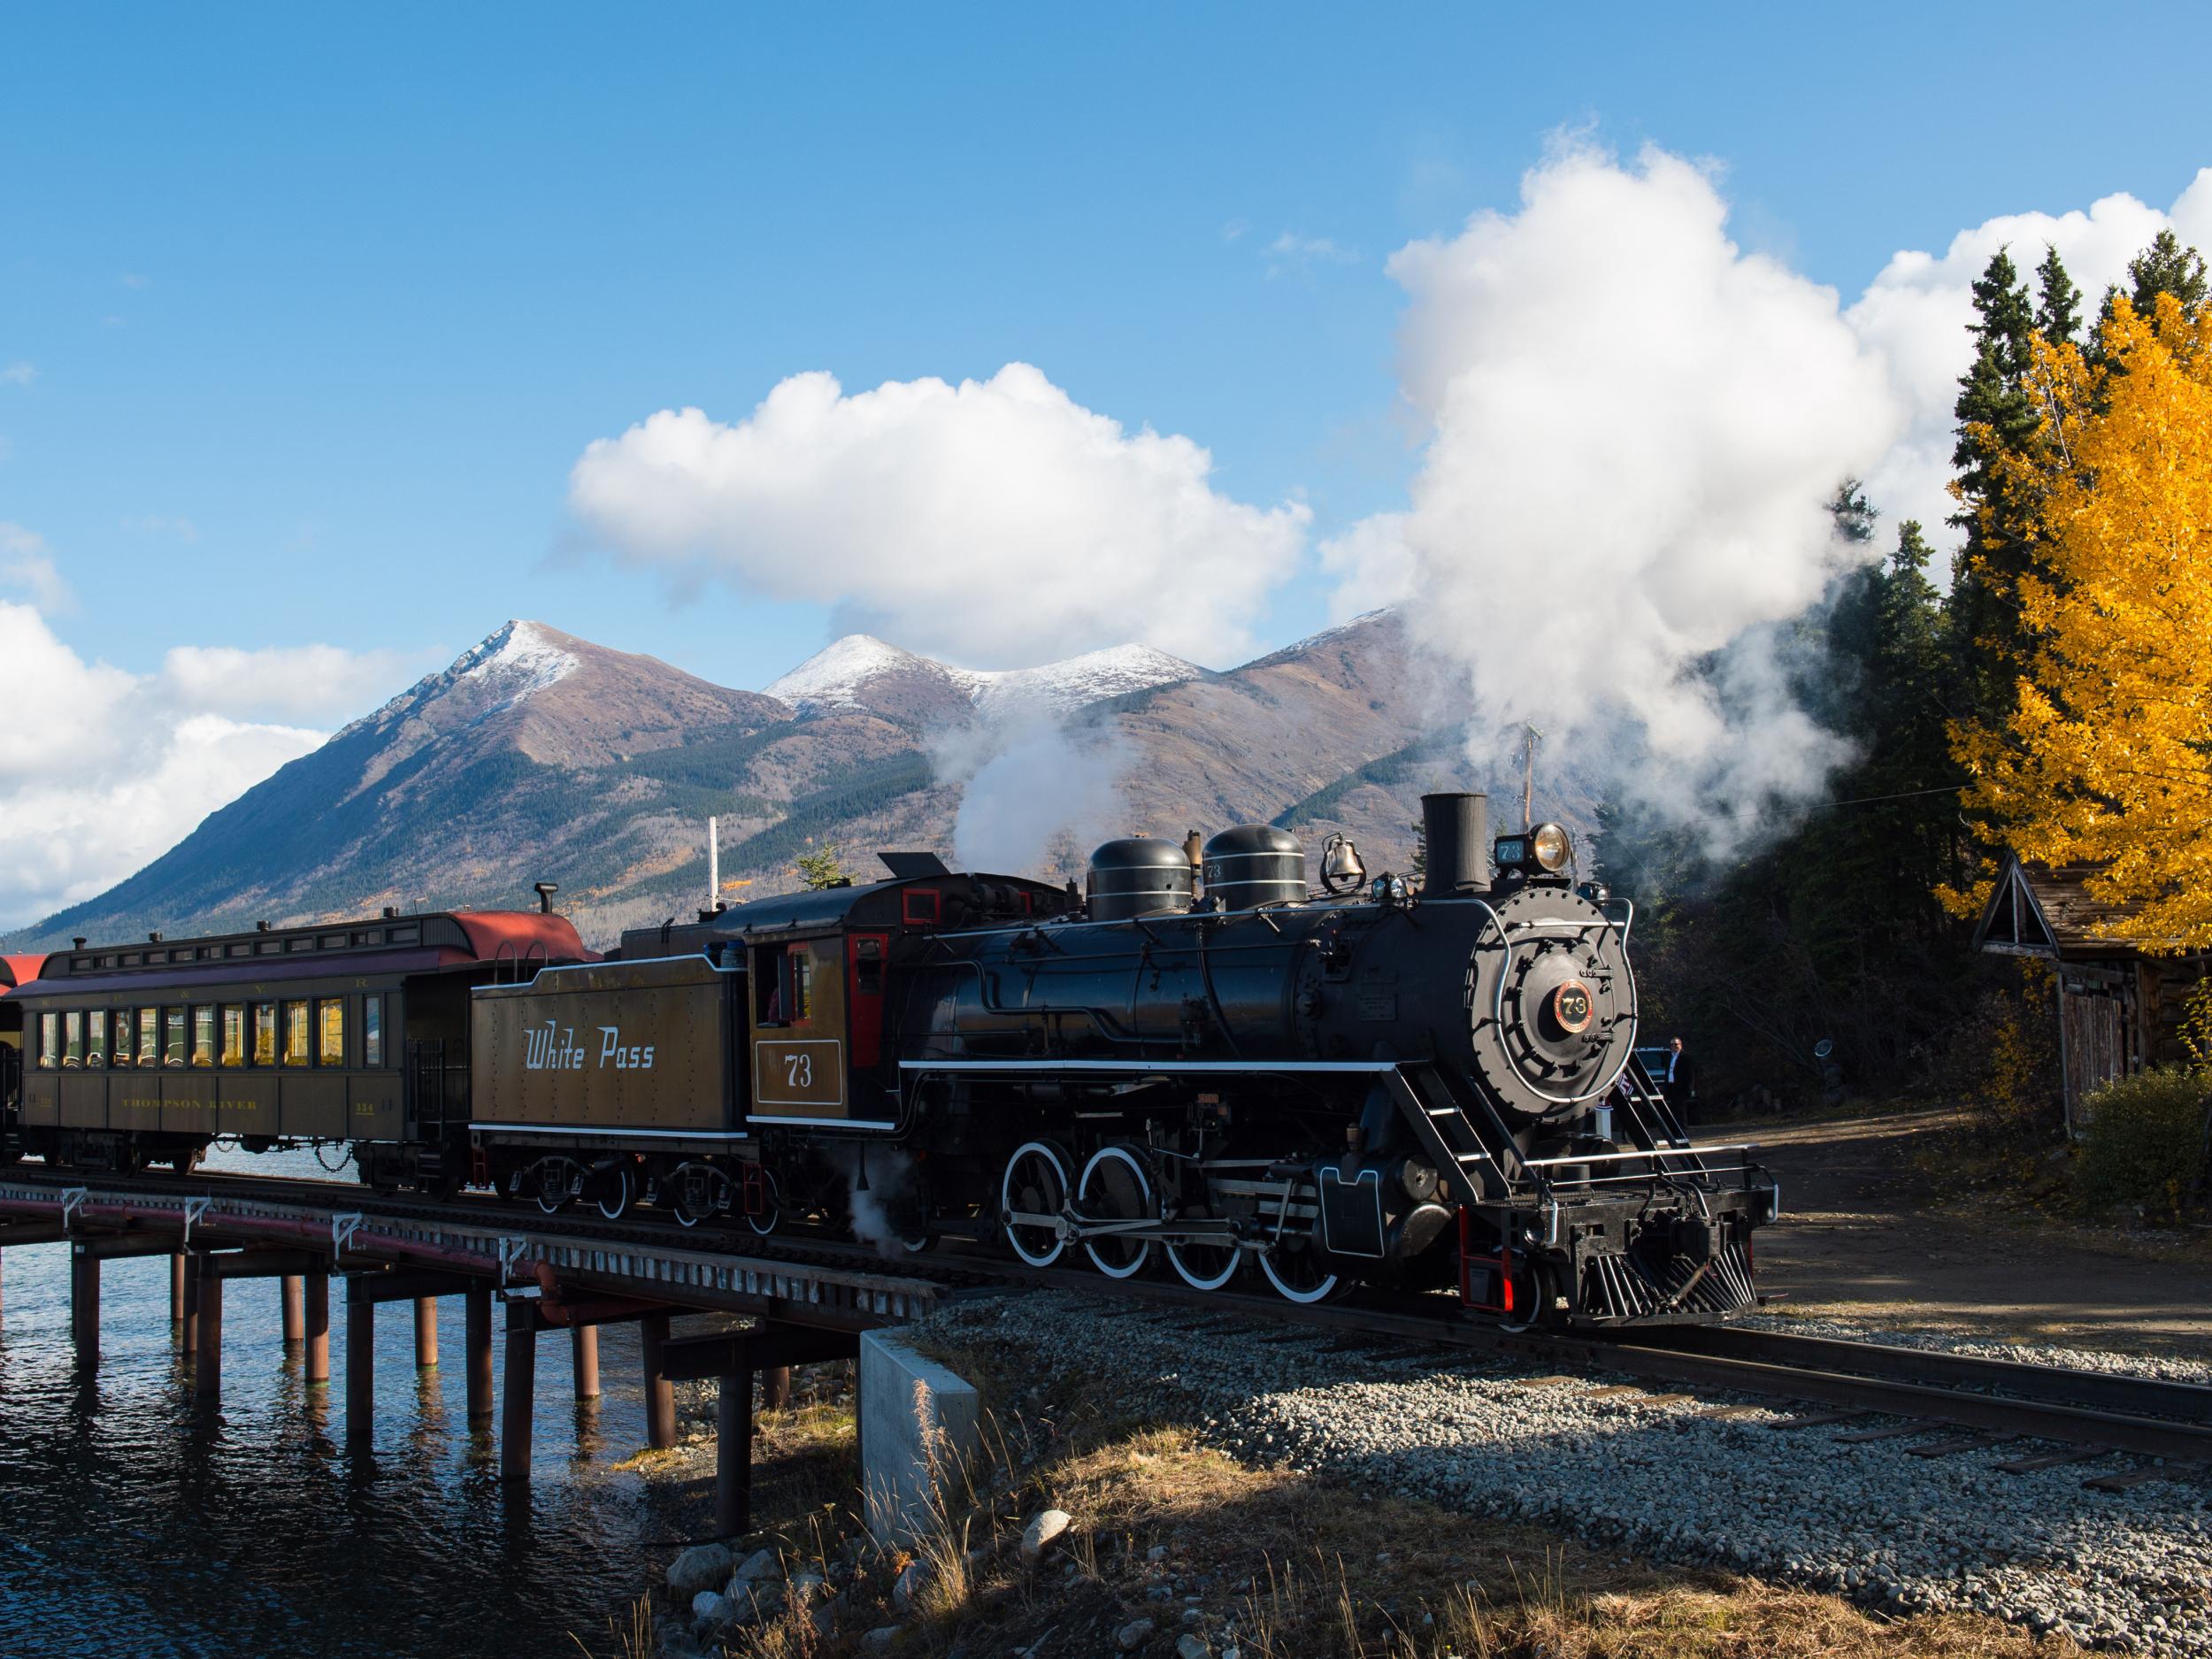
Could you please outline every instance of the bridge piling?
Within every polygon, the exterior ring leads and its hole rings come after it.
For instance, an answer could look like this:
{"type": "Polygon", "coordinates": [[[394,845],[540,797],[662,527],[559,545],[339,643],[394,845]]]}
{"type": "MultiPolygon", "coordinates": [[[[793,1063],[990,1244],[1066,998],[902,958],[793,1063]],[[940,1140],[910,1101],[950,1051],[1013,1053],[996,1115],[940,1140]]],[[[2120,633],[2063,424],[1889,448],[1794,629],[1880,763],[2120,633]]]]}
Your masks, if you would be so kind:
{"type": "Polygon", "coordinates": [[[373,1430],[375,1306],[367,1280],[361,1275],[347,1279],[346,1389],[346,1439],[350,1447],[365,1449],[372,1441],[373,1430]]]}
{"type": "Polygon", "coordinates": [[[177,1330],[179,1343],[188,1363],[196,1363],[200,1304],[200,1266],[202,1253],[187,1251],[183,1256],[183,1286],[181,1316],[177,1330]]]}
{"type": "Polygon", "coordinates": [[[302,1318],[304,1349],[304,1382],[311,1387],[328,1386],[329,1378],[330,1345],[329,1335],[329,1275],[326,1270],[305,1274],[303,1284],[302,1318]]]}
{"type": "Polygon", "coordinates": [[[669,1317],[664,1313],[645,1316],[640,1322],[641,1340],[649,1447],[654,1449],[669,1449],[675,1444],[675,1421],[672,1382],[668,1374],[663,1353],[669,1338],[669,1317]]]}
{"type": "Polygon", "coordinates": [[[468,1420],[473,1425],[491,1418],[494,1410],[493,1343],[491,1313],[491,1286],[480,1280],[471,1282],[464,1292],[465,1321],[465,1340],[468,1420]]]}
{"type": "Polygon", "coordinates": [[[280,1277],[282,1343],[287,1350],[303,1345],[305,1334],[303,1275],[286,1274],[280,1277]]]}
{"type": "Polygon", "coordinates": [[[599,1372],[598,1332],[595,1325],[577,1325],[571,1328],[572,1362],[574,1395],[578,1401],[598,1399],[601,1393],[599,1372]]]}
{"type": "Polygon", "coordinates": [[[507,1302],[504,1390],[502,1415],[501,1477],[503,1483],[528,1483],[531,1472],[536,1336],[539,1310],[534,1302],[518,1297],[507,1302]]]}
{"type": "Polygon", "coordinates": [[[417,1370],[436,1369],[439,1363],[437,1313],[438,1302],[434,1296],[423,1296],[413,1299],[413,1330],[417,1370]]]}
{"type": "Polygon", "coordinates": [[[87,1371],[96,1368],[99,1360],[100,1293],[100,1260],[87,1243],[80,1241],[72,1245],[72,1327],[76,1363],[87,1371]]]}
{"type": "Polygon", "coordinates": [[[197,1340],[194,1391],[199,1399],[211,1402],[219,1399],[221,1379],[222,1319],[223,1294],[219,1256],[211,1251],[199,1256],[197,1340]]]}
{"type": "Polygon", "coordinates": [[[184,1323],[187,1294],[187,1259],[184,1252],[172,1252],[170,1258],[170,1321],[173,1330],[184,1323]]]}
{"type": "Polygon", "coordinates": [[[791,1369],[788,1365],[768,1368],[760,1372],[763,1409],[780,1410],[789,1409],[791,1390],[791,1369]]]}

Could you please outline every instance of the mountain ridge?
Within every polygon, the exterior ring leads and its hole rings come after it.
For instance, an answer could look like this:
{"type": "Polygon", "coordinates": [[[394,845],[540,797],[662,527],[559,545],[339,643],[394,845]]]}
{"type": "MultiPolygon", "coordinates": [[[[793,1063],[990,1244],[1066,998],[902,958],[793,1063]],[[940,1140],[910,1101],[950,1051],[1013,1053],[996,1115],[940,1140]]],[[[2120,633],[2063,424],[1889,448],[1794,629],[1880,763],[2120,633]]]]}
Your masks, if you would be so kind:
{"type": "MultiPolygon", "coordinates": [[[[1061,879],[1079,873],[1085,834],[1164,833],[1282,819],[1315,841],[1336,830],[1358,836],[1371,868],[1407,868],[1421,789],[1485,784],[1456,736],[1464,703],[1409,657],[1402,622],[1386,611],[1355,619],[1218,673],[1141,647],[1121,647],[1010,673],[956,669],[865,635],[846,636],[758,692],[720,687],[647,656],[618,651],[534,620],[514,619],[206,818],[178,845],[110,889],[12,935],[15,945],[330,918],[395,904],[411,908],[528,904],[532,883],[548,879],[593,943],[705,902],[704,818],[721,819],[726,900],[795,886],[796,854],[828,843],[865,879],[879,846],[952,852],[976,757],[1005,752],[1004,733],[1047,744],[1056,722],[1076,747],[1117,765],[1110,821],[1065,828],[1018,871],[1061,879]]],[[[1565,779],[1556,815],[1581,821],[1589,793],[1565,779]]]]}

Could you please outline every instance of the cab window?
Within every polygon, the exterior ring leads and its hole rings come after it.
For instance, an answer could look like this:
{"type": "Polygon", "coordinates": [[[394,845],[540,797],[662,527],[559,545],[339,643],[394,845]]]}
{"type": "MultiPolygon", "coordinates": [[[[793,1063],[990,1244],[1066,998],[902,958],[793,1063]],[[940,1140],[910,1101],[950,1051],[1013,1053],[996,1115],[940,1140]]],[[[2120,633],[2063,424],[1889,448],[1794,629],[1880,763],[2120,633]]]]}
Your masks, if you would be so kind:
{"type": "Polygon", "coordinates": [[[772,954],[764,950],[757,995],[757,1023],[764,1026],[782,1026],[803,1023],[808,1019],[811,1002],[812,964],[810,946],[791,945],[772,954]]]}

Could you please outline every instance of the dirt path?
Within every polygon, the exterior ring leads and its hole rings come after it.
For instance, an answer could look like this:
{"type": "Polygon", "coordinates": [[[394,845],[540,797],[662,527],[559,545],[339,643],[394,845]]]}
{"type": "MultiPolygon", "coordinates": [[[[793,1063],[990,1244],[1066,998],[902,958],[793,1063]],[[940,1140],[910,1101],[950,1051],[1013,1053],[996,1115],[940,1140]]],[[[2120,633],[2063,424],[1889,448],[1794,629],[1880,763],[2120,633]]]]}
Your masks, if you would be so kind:
{"type": "Polygon", "coordinates": [[[1718,1125],[1701,1132],[1701,1140],[1755,1141],[1782,1182],[1783,1221],[1758,1236],[1762,1289],[1787,1294],[1774,1310],[1848,1318],[1854,1322],[1968,1332],[2000,1339],[2067,1342],[2085,1347],[2165,1350],[2212,1358],[2212,1261],[2153,1261],[2056,1237],[2024,1221],[1962,1217],[1932,1210],[1931,1180],[1914,1163],[1959,1121],[1955,1111],[1937,1110],[1877,1118],[1782,1125],[1718,1125]]]}

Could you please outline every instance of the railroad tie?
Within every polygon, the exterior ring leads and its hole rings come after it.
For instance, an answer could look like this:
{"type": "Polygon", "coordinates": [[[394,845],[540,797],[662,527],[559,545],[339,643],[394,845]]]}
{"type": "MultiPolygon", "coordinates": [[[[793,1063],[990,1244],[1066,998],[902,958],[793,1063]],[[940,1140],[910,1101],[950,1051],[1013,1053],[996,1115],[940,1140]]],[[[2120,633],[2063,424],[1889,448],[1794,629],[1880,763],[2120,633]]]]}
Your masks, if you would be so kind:
{"type": "Polygon", "coordinates": [[[1979,1450],[2004,1443],[2012,1437],[1999,1434],[1982,1434],[1907,1448],[1909,1455],[1925,1458],[1934,1458],[1979,1450]]]}
{"type": "Polygon", "coordinates": [[[2194,1479],[2201,1479],[2205,1471],[2201,1464],[2143,1468],[2095,1477],[2082,1482],[2085,1489],[2116,1494],[2154,1480],[2188,1481],[2194,1479]]]}
{"type": "Polygon", "coordinates": [[[1997,1471],[2011,1474],[2031,1473],[2049,1468],[2098,1459],[2108,1455],[2101,1448],[2092,1447],[2074,1447],[2059,1450],[2041,1452],[1996,1465],[1997,1471]]]}
{"type": "Polygon", "coordinates": [[[1933,1425],[1925,1422],[1908,1422],[1902,1424],[1846,1432],[1835,1437],[1839,1443],[1855,1444],[1870,1442],[1927,1432],[1933,1425]]]}
{"type": "Polygon", "coordinates": [[[1836,1410],[1808,1413],[1771,1422],[1766,1426],[1778,1431],[1786,1431],[1859,1421],[1871,1414],[1863,1410],[1836,1410]]]}
{"type": "MultiPolygon", "coordinates": [[[[1694,1414],[1696,1418],[1702,1419],[1725,1420],[1759,1413],[1768,1408],[1747,1404],[1738,1403],[1715,1406],[1694,1414]]],[[[1773,1426],[1785,1426],[1778,1424],[1773,1426]]]]}
{"type": "Polygon", "coordinates": [[[1526,1378],[1509,1377],[1502,1379],[1512,1386],[1528,1387],[1541,1387],[1564,1386],[1582,1382],[1582,1379],[1566,1375],[1556,1374],[1526,1378]]]}

